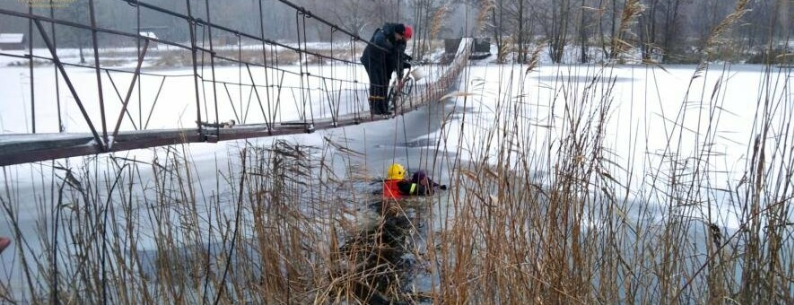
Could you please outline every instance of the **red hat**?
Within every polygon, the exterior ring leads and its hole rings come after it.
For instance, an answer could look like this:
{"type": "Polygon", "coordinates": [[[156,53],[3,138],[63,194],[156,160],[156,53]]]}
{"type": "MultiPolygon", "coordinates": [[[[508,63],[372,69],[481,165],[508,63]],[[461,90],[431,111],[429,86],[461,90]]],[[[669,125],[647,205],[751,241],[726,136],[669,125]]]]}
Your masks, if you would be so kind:
{"type": "Polygon", "coordinates": [[[405,29],[404,34],[403,34],[407,40],[412,38],[413,30],[412,26],[406,24],[405,26],[404,24],[405,29]]]}
{"type": "Polygon", "coordinates": [[[11,244],[11,240],[5,237],[0,237],[0,253],[1,253],[11,244]]]}

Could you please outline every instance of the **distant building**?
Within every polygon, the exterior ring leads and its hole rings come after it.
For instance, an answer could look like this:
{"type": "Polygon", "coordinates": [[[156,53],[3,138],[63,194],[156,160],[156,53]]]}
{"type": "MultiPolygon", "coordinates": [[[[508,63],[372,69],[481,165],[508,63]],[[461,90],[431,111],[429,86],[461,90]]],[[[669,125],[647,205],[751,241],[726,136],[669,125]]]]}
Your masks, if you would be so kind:
{"type": "Polygon", "coordinates": [[[483,59],[491,56],[491,45],[490,38],[475,38],[471,53],[470,58],[476,60],[483,59]]]}
{"type": "Polygon", "coordinates": [[[450,55],[450,54],[454,56],[457,52],[461,40],[460,38],[456,38],[454,39],[446,39],[444,40],[445,44],[445,54],[450,55]]]}
{"type": "Polygon", "coordinates": [[[0,50],[24,50],[26,47],[26,36],[21,33],[0,33],[0,50]]]}
{"type": "MultiPolygon", "coordinates": [[[[477,60],[486,58],[491,55],[490,49],[491,47],[490,38],[475,38],[471,50],[470,59],[477,60]]],[[[445,59],[449,60],[453,59],[458,49],[461,39],[459,38],[457,39],[445,39],[445,59]]]]}
{"type": "MultiPolygon", "coordinates": [[[[155,39],[158,39],[157,35],[154,32],[150,31],[142,31],[138,33],[140,34],[139,35],[143,37],[155,39]]],[[[150,40],[149,43],[149,48],[157,49],[158,45],[159,44],[155,41],[150,40]]]]}

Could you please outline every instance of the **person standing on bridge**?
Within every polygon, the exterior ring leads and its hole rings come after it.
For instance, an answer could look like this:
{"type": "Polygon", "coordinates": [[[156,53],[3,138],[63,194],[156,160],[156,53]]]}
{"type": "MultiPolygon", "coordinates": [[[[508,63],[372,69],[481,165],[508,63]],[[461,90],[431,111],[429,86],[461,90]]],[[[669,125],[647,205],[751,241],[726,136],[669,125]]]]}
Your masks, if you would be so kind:
{"type": "Polygon", "coordinates": [[[370,41],[371,44],[367,45],[360,59],[368,75],[370,83],[369,95],[369,99],[370,110],[373,115],[391,115],[387,98],[387,89],[391,78],[391,74],[396,71],[399,80],[402,80],[403,70],[410,67],[408,61],[412,59],[404,53],[407,45],[407,41],[412,38],[413,28],[409,25],[394,23],[385,23],[383,26],[375,31],[370,41]]]}

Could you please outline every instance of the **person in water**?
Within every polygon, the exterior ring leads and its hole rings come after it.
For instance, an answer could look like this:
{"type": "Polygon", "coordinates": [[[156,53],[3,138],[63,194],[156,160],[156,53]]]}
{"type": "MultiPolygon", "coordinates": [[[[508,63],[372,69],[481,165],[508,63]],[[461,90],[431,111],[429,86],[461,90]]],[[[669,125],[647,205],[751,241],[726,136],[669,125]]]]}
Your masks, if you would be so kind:
{"type": "Polygon", "coordinates": [[[447,185],[441,185],[435,182],[427,175],[425,171],[420,170],[412,175],[411,182],[422,186],[426,189],[428,189],[431,193],[438,189],[443,190],[447,189],[447,185]]]}
{"type": "Polygon", "coordinates": [[[390,166],[387,171],[387,176],[383,186],[383,199],[400,199],[407,196],[423,196],[432,195],[437,187],[445,191],[447,186],[437,184],[430,179],[424,171],[417,171],[409,181],[406,176],[406,169],[400,164],[395,163],[390,166]]]}

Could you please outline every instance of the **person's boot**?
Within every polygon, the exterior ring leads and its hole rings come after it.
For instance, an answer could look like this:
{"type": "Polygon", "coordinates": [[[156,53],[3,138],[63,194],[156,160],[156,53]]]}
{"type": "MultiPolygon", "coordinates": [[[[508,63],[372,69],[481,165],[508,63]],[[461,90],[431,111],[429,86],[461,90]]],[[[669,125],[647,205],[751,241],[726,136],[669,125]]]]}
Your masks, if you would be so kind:
{"type": "Polygon", "coordinates": [[[369,107],[371,115],[378,115],[379,113],[379,107],[378,102],[377,100],[369,99],[369,107]]]}
{"type": "Polygon", "coordinates": [[[380,103],[380,107],[379,107],[381,116],[382,115],[386,115],[388,116],[392,115],[392,113],[389,109],[389,102],[385,99],[379,101],[380,103]]]}

